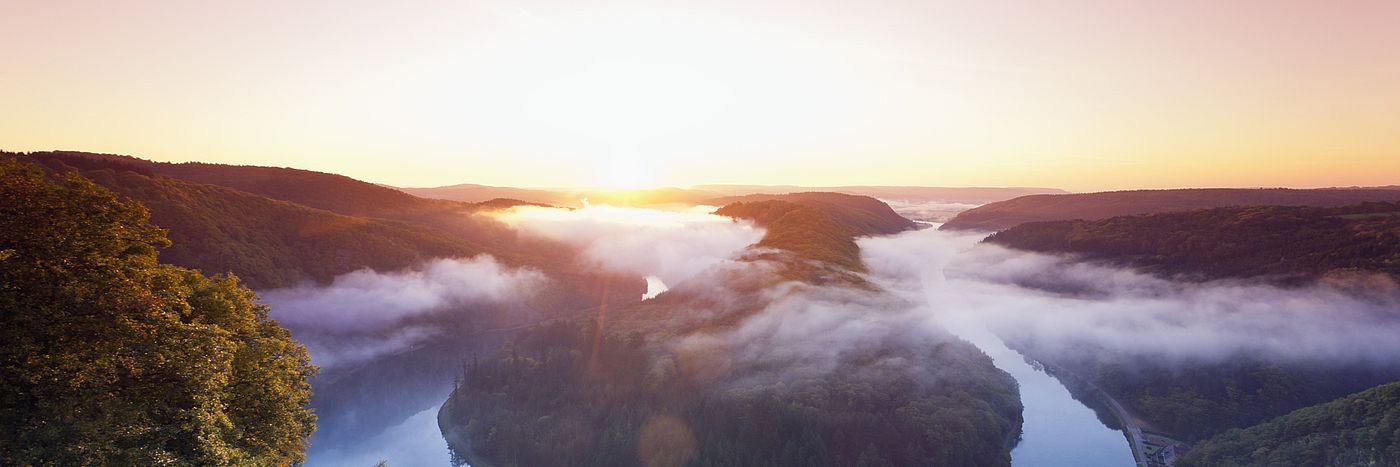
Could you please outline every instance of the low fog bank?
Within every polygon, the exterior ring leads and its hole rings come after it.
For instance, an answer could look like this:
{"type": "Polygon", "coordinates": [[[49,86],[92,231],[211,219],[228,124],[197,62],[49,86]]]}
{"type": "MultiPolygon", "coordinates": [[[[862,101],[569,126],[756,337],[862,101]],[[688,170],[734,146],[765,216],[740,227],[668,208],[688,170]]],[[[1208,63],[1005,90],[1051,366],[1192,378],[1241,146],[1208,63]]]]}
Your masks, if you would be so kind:
{"type": "Polygon", "coordinates": [[[888,199],[880,198],[898,214],[916,222],[927,223],[941,223],[950,220],[959,213],[979,206],[980,205],[960,202],[913,201],[895,199],[888,199]]]}
{"type": "MultiPolygon", "coordinates": [[[[954,335],[978,341],[968,329],[988,329],[1004,339],[1030,339],[1063,352],[1104,351],[1151,358],[1159,362],[1216,362],[1243,356],[1303,362],[1394,363],[1400,353],[1400,294],[1320,285],[1288,289],[1246,282],[1177,283],[1134,272],[979,243],[982,236],[928,229],[858,240],[870,283],[816,285],[775,279],[782,269],[751,248],[765,233],[750,223],[713,215],[704,207],[683,211],[592,206],[574,210],[525,206],[496,214],[512,227],[577,248],[586,267],[655,280],[656,297],[633,310],[641,329],[677,329],[659,338],[683,373],[740,387],[795,382],[836,373],[862,381],[887,381],[893,375],[930,383],[960,379],[989,360],[954,335]],[[928,359],[929,351],[957,352],[937,359],[928,359]]],[[[334,366],[375,359],[433,339],[445,332],[432,318],[483,307],[510,308],[526,296],[558,285],[538,271],[505,267],[488,256],[433,261],[411,270],[392,272],[356,271],[322,287],[300,287],[262,292],[263,299],[312,351],[317,365],[334,366]]],[[[336,448],[314,462],[371,460],[373,449],[336,448]]],[[[910,217],[932,219],[949,206],[914,203],[900,207],[910,217]]],[[[423,421],[402,432],[437,443],[442,438],[423,421]]],[[[464,355],[459,347],[413,351],[443,360],[464,355]]],[[[346,400],[363,401],[358,388],[347,387],[346,400]]],[[[392,391],[370,398],[394,398],[392,391]]]]}
{"type": "Polygon", "coordinates": [[[423,342],[442,331],[434,319],[466,319],[473,309],[516,302],[547,286],[549,281],[543,273],[530,269],[505,267],[488,255],[462,259],[436,259],[409,270],[386,272],[360,270],[337,277],[331,284],[323,286],[309,285],[261,292],[262,301],[271,306],[273,317],[294,331],[295,337],[308,347],[316,364],[326,368],[361,362],[423,342]]]}
{"type": "MultiPolygon", "coordinates": [[[[815,376],[837,369],[845,355],[896,343],[934,342],[985,328],[1004,339],[1035,342],[1040,349],[1062,352],[1109,352],[1126,357],[1143,357],[1158,363],[1211,364],[1245,358],[1304,364],[1395,364],[1400,353],[1400,294],[1393,291],[1356,288],[1327,284],[1287,288],[1252,281],[1176,282],[1127,269],[1073,261],[1066,257],[1019,251],[982,243],[983,235],[927,229],[889,236],[858,239],[873,287],[821,286],[792,282],[765,285],[758,302],[762,309],[743,318],[734,326],[686,335],[671,345],[678,355],[723,356],[722,366],[736,373],[738,368],[765,369],[765,376],[785,380],[815,376]]],[[[702,296],[722,295],[739,274],[710,272],[691,274],[692,282],[672,290],[702,296]]],[[[713,298],[714,303],[686,311],[693,320],[724,316],[721,310],[745,306],[713,298]]],[[[714,268],[765,270],[764,261],[741,261],[714,268]]],[[[903,209],[941,210],[939,203],[911,203],[903,209]]]]}
{"type": "MultiPolygon", "coordinates": [[[[762,289],[761,310],[742,318],[736,325],[687,334],[670,345],[677,355],[722,368],[725,374],[746,375],[737,385],[798,380],[850,369],[843,364],[854,354],[901,345],[922,346],[965,337],[982,346],[1001,344],[975,338],[988,329],[1000,339],[1035,342],[1039,350],[1070,356],[1099,351],[1164,364],[1200,365],[1252,359],[1309,365],[1356,365],[1395,366],[1400,353],[1400,294],[1392,289],[1350,287],[1324,283],[1290,289],[1251,281],[1177,282],[1121,268],[1077,262],[1063,257],[1018,251],[981,243],[982,235],[924,229],[891,236],[858,239],[872,288],[781,282],[762,289]]],[[[897,367],[928,380],[949,376],[893,353],[873,366],[897,367]]],[[[703,274],[686,286],[672,289],[704,296],[724,290],[723,275],[703,274]]],[[[686,311],[696,317],[724,316],[708,309],[734,308],[736,304],[720,300],[715,305],[686,311]]],[[[764,268],[763,261],[737,264],[756,271],[764,268]]]]}
{"type": "Polygon", "coordinates": [[[932,314],[947,325],[972,322],[986,326],[1004,337],[1034,339],[1039,345],[1069,351],[1081,348],[1095,348],[1171,362],[1216,362],[1239,357],[1256,357],[1304,363],[1348,362],[1394,364],[1400,353],[1400,293],[1354,289],[1325,284],[1289,289],[1248,282],[1179,283],[1123,269],[1074,262],[1060,257],[1016,251],[979,242],[982,236],[928,230],[859,240],[863,257],[877,283],[908,300],[925,303],[932,314]]]}
{"type": "MultiPolygon", "coordinates": [[[[271,315],[294,332],[294,336],[309,348],[314,362],[325,371],[345,368],[466,331],[526,324],[566,310],[538,310],[534,308],[570,306],[581,309],[598,303],[560,303],[561,289],[571,285],[559,281],[579,278],[552,278],[535,269],[506,267],[488,254],[469,258],[431,260],[410,269],[395,271],[360,270],[336,277],[329,285],[311,285],[260,291],[261,301],[271,306],[271,315]]],[[[521,205],[495,214],[513,228],[560,242],[559,248],[577,248],[581,271],[599,271],[635,277],[647,283],[647,296],[632,299],[649,298],[708,269],[732,261],[763,236],[764,230],[749,223],[711,214],[713,207],[699,206],[675,211],[595,205],[575,210],[521,205]]]]}
{"type": "MultiPolygon", "coordinates": [[[[716,367],[725,374],[740,376],[730,382],[735,388],[817,378],[835,371],[896,370],[916,379],[929,382],[939,379],[938,368],[920,363],[908,354],[930,349],[951,336],[937,327],[914,304],[898,297],[846,286],[818,286],[796,282],[783,282],[761,291],[762,310],[745,318],[735,326],[718,332],[703,329],[674,341],[671,349],[689,366],[716,367]]],[[[715,368],[704,368],[702,374],[715,368]]]]}
{"type": "MultiPolygon", "coordinates": [[[[463,360],[474,353],[491,353],[521,328],[551,317],[567,317],[599,305],[590,294],[612,278],[598,272],[634,277],[648,283],[648,293],[659,294],[670,284],[682,283],[703,271],[733,261],[765,232],[749,224],[710,214],[711,208],[669,211],[592,206],[581,209],[518,208],[501,212],[502,220],[526,233],[560,241],[558,248],[575,249],[582,264],[562,266],[557,277],[535,269],[507,267],[488,255],[458,259],[436,259],[402,271],[357,271],[337,277],[329,284],[261,291],[262,301],[272,307],[272,316],[291,329],[295,337],[306,345],[323,372],[314,379],[314,405],[320,417],[320,427],[312,440],[308,465],[371,465],[382,456],[395,465],[420,465],[447,461],[447,453],[431,407],[445,399],[463,360]]],[[[611,303],[628,303],[618,296],[619,284],[613,284],[613,298],[599,294],[611,303]]],[[[639,294],[631,299],[632,304],[644,298],[639,294]]]]}
{"type": "Polygon", "coordinates": [[[520,206],[499,212],[496,216],[508,225],[529,233],[569,244],[580,249],[587,266],[598,267],[611,272],[640,276],[654,276],[669,287],[678,284],[721,262],[735,258],[747,247],[759,241],[765,232],[748,221],[740,221],[712,214],[714,207],[698,206],[681,211],[646,208],[628,208],[603,205],[587,205],[578,209],[551,208],[534,206],[520,206]]]}

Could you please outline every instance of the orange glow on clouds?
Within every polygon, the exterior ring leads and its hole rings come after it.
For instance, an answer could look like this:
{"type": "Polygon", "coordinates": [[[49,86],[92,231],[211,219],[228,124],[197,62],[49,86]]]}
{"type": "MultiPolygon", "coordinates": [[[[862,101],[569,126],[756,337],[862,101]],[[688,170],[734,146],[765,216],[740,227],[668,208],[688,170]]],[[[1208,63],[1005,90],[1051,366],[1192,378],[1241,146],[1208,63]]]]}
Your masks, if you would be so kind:
{"type": "Polygon", "coordinates": [[[622,188],[709,183],[1053,186],[1079,190],[1134,187],[1400,184],[1400,2],[1353,0],[1338,2],[1019,2],[578,2],[550,1],[272,2],[64,2],[16,0],[0,4],[0,148],[14,150],[78,149],[154,158],[303,167],[404,186],[474,183],[520,186],[600,186],[622,188]]]}

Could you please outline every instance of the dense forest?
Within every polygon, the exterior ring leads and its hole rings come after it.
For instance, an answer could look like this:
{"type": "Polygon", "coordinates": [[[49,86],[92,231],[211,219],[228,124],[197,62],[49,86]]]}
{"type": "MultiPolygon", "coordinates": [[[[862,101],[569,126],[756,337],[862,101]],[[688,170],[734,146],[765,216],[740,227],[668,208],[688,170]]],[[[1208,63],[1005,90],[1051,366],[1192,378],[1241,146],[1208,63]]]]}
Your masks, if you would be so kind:
{"type": "MultiPolygon", "coordinates": [[[[845,350],[833,349],[834,368],[802,372],[799,365],[771,361],[727,346],[685,346],[681,342],[719,342],[773,305],[819,289],[862,297],[883,297],[880,292],[855,283],[829,282],[818,277],[786,275],[790,264],[813,263],[813,270],[832,271],[860,268],[859,257],[813,252],[843,252],[856,236],[901,230],[902,224],[881,226],[837,221],[850,214],[832,206],[784,199],[738,203],[719,210],[721,214],[754,219],[776,238],[763,240],[754,250],[781,254],[748,256],[743,271],[717,271],[718,279],[684,282],[653,300],[587,321],[560,322],[525,333],[499,353],[472,358],[438,420],[460,461],[489,466],[546,465],[748,466],[885,465],[1008,465],[1022,417],[1016,382],[971,344],[949,335],[895,327],[877,333],[871,342],[845,350]],[[815,235],[794,241],[784,233],[816,225],[815,235]]],[[[896,312],[900,304],[892,299],[864,313],[896,312]]]]}
{"type": "Polygon", "coordinates": [[[304,347],[268,316],[268,309],[234,276],[212,276],[157,262],[157,249],[169,244],[162,230],[149,223],[146,209],[74,174],[52,175],[35,166],[0,157],[0,335],[0,426],[0,458],[13,465],[286,465],[302,461],[306,440],[315,428],[315,417],[306,407],[310,396],[308,377],[314,372],[304,347]]]}
{"type": "Polygon", "coordinates": [[[1369,188],[1287,189],[1193,189],[1141,190],[1067,194],[1044,194],[1025,196],[1003,201],[989,203],[960,213],[940,228],[947,230],[972,230],[999,231],[1030,222],[1070,220],[1094,220],[1120,216],[1187,211],[1236,206],[1292,206],[1337,207],[1367,202],[1400,202],[1400,187],[1369,188]]]}
{"type": "Polygon", "coordinates": [[[1140,268],[1163,275],[1189,279],[1268,278],[1280,282],[1307,282],[1333,272],[1376,272],[1400,278],[1400,203],[1365,203],[1333,208],[1275,206],[1222,208],[1187,212],[1127,216],[1091,221],[1080,220],[1028,223],[991,235],[987,242],[1029,251],[1075,254],[1078,258],[1140,268]]]}
{"type": "Polygon", "coordinates": [[[1231,430],[1198,445],[1176,465],[1183,467],[1212,466],[1335,465],[1365,465],[1388,466],[1400,465],[1400,382],[1377,387],[1327,403],[1301,409],[1261,424],[1242,430],[1231,430]]]}

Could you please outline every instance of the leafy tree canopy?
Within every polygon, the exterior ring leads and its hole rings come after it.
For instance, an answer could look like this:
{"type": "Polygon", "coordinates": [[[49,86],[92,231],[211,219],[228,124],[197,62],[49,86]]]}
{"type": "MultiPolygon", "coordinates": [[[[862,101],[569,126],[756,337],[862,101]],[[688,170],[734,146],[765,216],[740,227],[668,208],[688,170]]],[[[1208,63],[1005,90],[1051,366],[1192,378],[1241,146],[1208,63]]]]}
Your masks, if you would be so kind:
{"type": "Polygon", "coordinates": [[[169,245],[163,231],[149,224],[145,207],[125,201],[75,174],[50,178],[38,167],[0,159],[0,340],[0,427],[0,458],[19,465],[284,465],[302,461],[305,441],[314,429],[315,417],[306,407],[310,394],[307,378],[315,371],[305,350],[255,302],[255,295],[232,276],[206,277],[197,272],[157,263],[157,248],[169,245]]]}

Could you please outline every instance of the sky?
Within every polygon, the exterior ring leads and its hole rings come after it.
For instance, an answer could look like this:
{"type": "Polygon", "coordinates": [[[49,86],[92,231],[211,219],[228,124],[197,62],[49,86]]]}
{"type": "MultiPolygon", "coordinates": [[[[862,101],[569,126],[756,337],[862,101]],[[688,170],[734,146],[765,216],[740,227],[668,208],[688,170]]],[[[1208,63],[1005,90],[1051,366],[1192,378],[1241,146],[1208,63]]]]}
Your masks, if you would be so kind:
{"type": "Polygon", "coordinates": [[[19,151],[66,149],[125,154],[162,161],[199,161],[308,168],[401,186],[435,186],[462,183],[532,187],[645,187],[724,183],[809,185],[1041,186],[1075,190],[1215,186],[1343,186],[1400,184],[1400,1],[966,1],[444,1],[245,1],[237,2],[0,0],[0,149],[19,151]]]}

